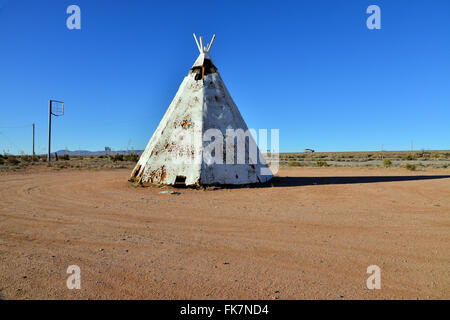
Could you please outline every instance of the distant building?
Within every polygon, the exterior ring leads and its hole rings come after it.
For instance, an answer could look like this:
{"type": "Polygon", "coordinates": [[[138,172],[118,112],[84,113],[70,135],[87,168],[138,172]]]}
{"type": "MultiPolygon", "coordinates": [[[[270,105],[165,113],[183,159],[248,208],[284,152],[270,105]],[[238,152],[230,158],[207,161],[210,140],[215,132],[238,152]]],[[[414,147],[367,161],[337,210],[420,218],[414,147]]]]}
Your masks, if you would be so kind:
{"type": "Polygon", "coordinates": [[[304,149],[304,153],[314,153],[315,151],[316,150],[310,149],[304,149]]]}

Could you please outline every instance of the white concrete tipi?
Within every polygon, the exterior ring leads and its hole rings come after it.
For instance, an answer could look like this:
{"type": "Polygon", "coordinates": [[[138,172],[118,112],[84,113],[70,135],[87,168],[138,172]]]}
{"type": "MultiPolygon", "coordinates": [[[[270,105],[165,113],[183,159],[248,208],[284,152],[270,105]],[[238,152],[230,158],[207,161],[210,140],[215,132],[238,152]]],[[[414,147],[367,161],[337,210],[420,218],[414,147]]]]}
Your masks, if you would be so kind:
{"type": "Polygon", "coordinates": [[[209,54],[215,35],[209,44],[204,46],[203,37],[198,38],[194,35],[200,54],[180,86],[173,100],[131,174],[131,180],[141,183],[168,184],[183,183],[187,185],[240,184],[262,183],[270,180],[273,176],[248,129],[246,124],[231,97],[209,54]]]}

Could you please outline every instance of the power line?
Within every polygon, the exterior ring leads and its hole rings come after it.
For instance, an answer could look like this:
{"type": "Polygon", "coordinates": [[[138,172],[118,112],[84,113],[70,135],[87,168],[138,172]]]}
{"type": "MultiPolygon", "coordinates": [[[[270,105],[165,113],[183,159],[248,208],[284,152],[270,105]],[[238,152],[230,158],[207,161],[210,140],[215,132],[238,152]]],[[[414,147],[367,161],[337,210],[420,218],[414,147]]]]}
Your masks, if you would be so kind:
{"type": "Polygon", "coordinates": [[[0,132],[0,135],[4,136],[8,141],[10,146],[17,148],[19,151],[20,149],[20,147],[13,142],[9,137],[2,132],[0,132]]]}
{"type": "Polygon", "coordinates": [[[10,137],[4,133],[2,129],[20,129],[33,127],[33,146],[32,153],[34,157],[35,139],[35,125],[33,122],[33,124],[17,126],[1,126],[0,129],[0,136],[6,138],[6,146],[8,149],[9,152],[9,147],[16,148],[17,150],[18,151],[22,149],[22,148],[17,145],[17,144],[13,142],[13,139],[10,139],[10,137]]]}
{"type": "Polygon", "coordinates": [[[0,126],[0,129],[8,129],[21,128],[25,128],[33,126],[33,124],[27,124],[29,125],[17,126],[0,126]]]}

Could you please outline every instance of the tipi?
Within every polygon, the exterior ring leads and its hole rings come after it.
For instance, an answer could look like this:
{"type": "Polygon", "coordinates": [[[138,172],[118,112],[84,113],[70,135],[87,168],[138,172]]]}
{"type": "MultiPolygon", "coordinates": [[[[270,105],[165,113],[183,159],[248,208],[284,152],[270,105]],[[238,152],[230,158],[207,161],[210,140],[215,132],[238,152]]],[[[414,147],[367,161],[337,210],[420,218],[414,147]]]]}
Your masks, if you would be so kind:
{"type": "Polygon", "coordinates": [[[197,38],[194,33],[195,40],[200,53],[194,64],[180,86],[173,100],[131,174],[132,181],[171,185],[176,183],[184,183],[188,185],[239,184],[261,183],[270,180],[273,176],[248,129],[246,124],[231,97],[209,54],[215,35],[209,44],[205,46],[202,37],[197,38]]]}

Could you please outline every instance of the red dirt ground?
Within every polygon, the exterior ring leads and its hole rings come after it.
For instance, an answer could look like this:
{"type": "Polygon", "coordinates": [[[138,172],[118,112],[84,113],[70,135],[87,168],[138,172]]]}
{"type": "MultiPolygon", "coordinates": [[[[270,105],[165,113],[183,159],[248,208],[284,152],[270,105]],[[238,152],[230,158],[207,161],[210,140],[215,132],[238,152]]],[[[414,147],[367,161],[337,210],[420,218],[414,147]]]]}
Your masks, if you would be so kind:
{"type": "Polygon", "coordinates": [[[269,187],[208,190],[179,189],[180,195],[161,195],[158,188],[135,187],[127,181],[131,170],[73,170],[9,173],[0,175],[0,294],[5,299],[244,299],[450,299],[450,175],[448,171],[409,172],[403,169],[317,168],[288,168],[280,170],[278,179],[269,187]],[[368,265],[378,265],[381,269],[381,290],[368,290],[366,285],[368,265]],[[69,290],[66,286],[68,265],[78,265],[81,270],[81,290],[69,290]]]}

